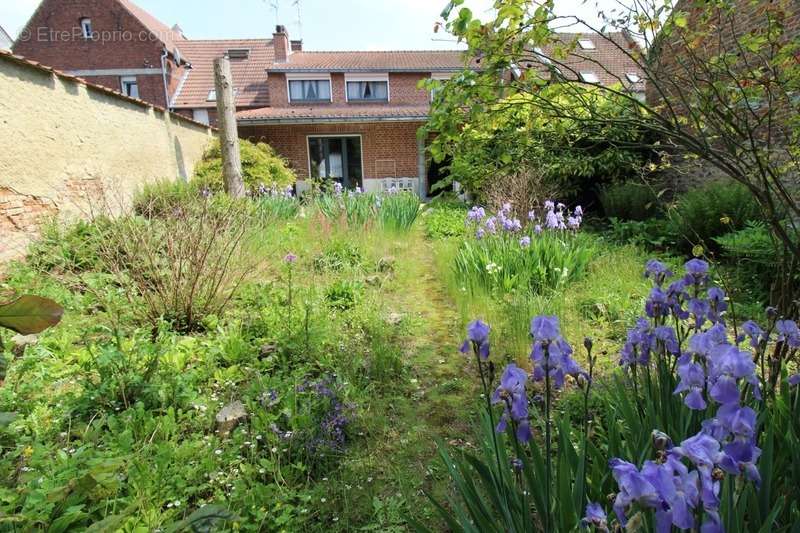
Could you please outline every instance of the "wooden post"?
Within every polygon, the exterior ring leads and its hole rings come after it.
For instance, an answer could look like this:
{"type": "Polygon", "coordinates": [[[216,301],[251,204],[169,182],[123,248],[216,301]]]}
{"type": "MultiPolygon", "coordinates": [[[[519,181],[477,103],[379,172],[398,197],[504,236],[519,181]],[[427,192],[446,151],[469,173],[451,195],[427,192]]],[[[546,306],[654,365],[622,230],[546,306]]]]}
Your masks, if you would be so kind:
{"type": "Polygon", "coordinates": [[[233,83],[229,58],[224,56],[214,60],[214,72],[221,150],[223,162],[223,173],[225,189],[228,194],[235,198],[244,198],[246,193],[242,175],[241,159],[235,111],[233,83]]]}

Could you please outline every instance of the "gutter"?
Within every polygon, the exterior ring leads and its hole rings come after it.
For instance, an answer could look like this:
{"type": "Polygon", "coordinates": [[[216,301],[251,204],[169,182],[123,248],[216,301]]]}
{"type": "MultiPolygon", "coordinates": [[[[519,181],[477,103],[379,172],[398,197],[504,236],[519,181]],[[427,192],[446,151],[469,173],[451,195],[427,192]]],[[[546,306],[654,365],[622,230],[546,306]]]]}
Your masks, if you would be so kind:
{"type": "MultiPolygon", "coordinates": [[[[463,68],[367,68],[290,68],[272,67],[265,70],[269,73],[366,73],[451,73],[456,74],[463,71],[463,68]]],[[[477,71],[479,69],[469,69],[477,71]]]]}
{"type": "Polygon", "coordinates": [[[388,122],[396,123],[401,122],[427,122],[429,115],[419,115],[421,116],[396,117],[392,116],[376,117],[323,117],[267,119],[263,118],[241,119],[237,119],[237,124],[245,126],[268,125],[293,124],[297,125],[318,124],[343,123],[365,123],[388,122]]]}
{"type": "Polygon", "coordinates": [[[161,70],[164,89],[165,101],[165,106],[168,110],[172,110],[171,103],[171,99],[169,95],[168,88],[166,73],[166,60],[169,55],[169,52],[165,47],[161,56],[161,70]]]}

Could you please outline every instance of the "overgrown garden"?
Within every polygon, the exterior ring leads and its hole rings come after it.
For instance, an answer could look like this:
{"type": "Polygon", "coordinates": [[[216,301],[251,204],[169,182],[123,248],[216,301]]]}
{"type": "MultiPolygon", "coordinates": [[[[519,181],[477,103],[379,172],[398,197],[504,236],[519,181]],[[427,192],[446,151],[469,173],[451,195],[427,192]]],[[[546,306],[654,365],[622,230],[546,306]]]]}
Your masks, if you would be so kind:
{"type": "Polygon", "coordinates": [[[429,128],[437,133],[430,155],[447,164],[458,195],[444,181],[440,196],[424,206],[410,193],[369,194],[321,182],[301,199],[293,193],[294,174],[268,146],[242,143],[246,199],[225,195],[218,147],[212,147],[190,183],[160,183],[139,192],[130,210],[75,223],[49,222],[23,260],[6,266],[0,283],[3,369],[0,391],[0,524],[3,531],[542,531],[796,531],[800,520],[800,384],[797,276],[797,195],[790,185],[796,165],[798,67],[790,60],[798,45],[782,38],[782,3],[756,12],[771,31],[737,35],[747,54],[695,54],[672,70],[672,81],[658,83],[661,64],[643,51],[698,42],[736,20],[735,5],[724,1],[693,11],[639,1],[633,11],[607,15],[609,29],[629,29],[640,43],[626,50],[662,92],[662,105],[636,98],[621,84],[593,86],[571,78],[568,57],[579,49],[558,39],[553,3],[497,0],[494,19],[482,22],[456,0],[445,8],[443,25],[469,45],[470,58],[481,63],[439,87],[429,128]],[[713,165],[721,175],[707,183],[677,186],[665,177],[688,159],[713,165]],[[685,103],[682,114],[669,109],[679,99],[685,103]]]}

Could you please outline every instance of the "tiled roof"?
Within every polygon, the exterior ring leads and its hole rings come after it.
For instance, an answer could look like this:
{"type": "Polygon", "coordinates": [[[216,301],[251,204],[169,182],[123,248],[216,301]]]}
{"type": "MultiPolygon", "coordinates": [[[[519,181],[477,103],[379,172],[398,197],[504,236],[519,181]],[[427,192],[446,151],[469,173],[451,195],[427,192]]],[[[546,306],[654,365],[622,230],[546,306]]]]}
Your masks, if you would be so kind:
{"type": "Polygon", "coordinates": [[[364,106],[360,105],[340,106],[321,105],[323,106],[305,107],[296,106],[281,108],[266,108],[243,111],[237,113],[237,118],[240,123],[304,123],[333,122],[386,121],[423,121],[427,119],[429,112],[429,106],[364,106]]]}
{"type": "Polygon", "coordinates": [[[118,0],[120,4],[142,23],[146,28],[149,31],[161,41],[169,52],[176,56],[176,49],[180,50],[181,55],[186,39],[181,32],[174,30],[160,21],[149,13],[135,4],[130,0],[118,0]]]}
{"type": "MultiPolygon", "coordinates": [[[[644,80],[644,74],[630,58],[623,52],[634,49],[639,46],[620,32],[614,32],[601,35],[590,33],[559,33],[558,37],[564,44],[571,45],[581,40],[588,40],[594,45],[595,49],[585,49],[576,43],[570,55],[563,59],[555,60],[563,76],[571,80],[579,79],[582,73],[592,73],[596,75],[600,84],[605,85],[612,85],[620,82],[635,91],[644,91],[644,81],[632,82],[627,77],[628,73],[638,76],[640,80],[644,80]]],[[[552,56],[551,50],[546,49],[542,51],[545,56],[552,56]]],[[[540,63],[535,54],[532,54],[532,62],[540,63]]],[[[530,68],[529,64],[522,67],[530,68]]]]}
{"type": "Polygon", "coordinates": [[[462,70],[465,66],[465,57],[463,52],[459,51],[376,51],[372,52],[360,51],[329,51],[325,52],[317,51],[303,51],[290,54],[287,62],[274,64],[270,67],[269,72],[311,72],[315,71],[328,72],[349,72],[370,71],[393,72],[420,72],[453,71],[462,70]]]}
{"type": "Polygon", "coordinates": [[[216,107],[216,102],[208,100],[209,91],[214,90],[213,61],[232,49],[246,49],[250,50],[248,59],[231,59],[231,68],[236,92],[236,106],[241,107],[257,107],[270,105],[270,101],[268,92],[266,68],[272,63],[274,52],[272,40],[262,39],[249,39],[247,40],[186,40],[181,43],[181,51],[189,59],[192,67],[189,71],[178,92],[173,98],[173,106],[179,108],[216,107]]]}

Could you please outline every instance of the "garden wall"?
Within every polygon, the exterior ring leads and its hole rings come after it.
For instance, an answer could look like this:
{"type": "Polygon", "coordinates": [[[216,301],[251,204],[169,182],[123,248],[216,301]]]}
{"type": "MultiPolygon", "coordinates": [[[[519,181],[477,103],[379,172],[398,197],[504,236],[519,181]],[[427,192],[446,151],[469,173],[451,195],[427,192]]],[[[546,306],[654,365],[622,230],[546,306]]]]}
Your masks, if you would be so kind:
{"type": "Polygon", "coordinates": [[[3,144],[0,154],[0,262],[23,254],[44,216],[85,217],[105,210],[118,211],[128,206],[133,193],[145,183],[162,179],[184,179],[190,175],[215,133],[213,129],[157,107],[0,51],[0,138],[3,144]]]}

